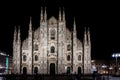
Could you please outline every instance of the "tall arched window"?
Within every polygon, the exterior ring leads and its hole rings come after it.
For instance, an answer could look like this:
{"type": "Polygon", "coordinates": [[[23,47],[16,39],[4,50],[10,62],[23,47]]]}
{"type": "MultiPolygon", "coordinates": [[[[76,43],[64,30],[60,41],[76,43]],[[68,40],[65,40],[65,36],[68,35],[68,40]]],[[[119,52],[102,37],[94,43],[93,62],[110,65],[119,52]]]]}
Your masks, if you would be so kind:
{"type": "Polygon", "coordinates": [[[38,57],[39,56],[35,55],[35,61],[38,61],[38,57]]]}
{"type": "Polygon", "coordinates": [[[37,74],[38,72],[38,67],[34,67],[34,73],[37,74]]]}
{"type": "Polygon", "coordinates": [[[27,56],[25,55],[23,55],[23,61],[26,61],[27,60],[27,56]]]}
{"type": "Polygon", "coordinates": [[[53,45],[51,48],[51,53],[55,53],[55,49],[53,45]]]}
{"type": "Polygon", "coordinates": [[[70,51],[71,49],[70,43],[68,46],[67,44],[67,51],[70,51]]]}
{"type": "Polygon", "coordinates": [[[81,59],[81,55],[78,55],[78,61],[82,60],[81,59]]]}
{"type": "Polygon", "coordinates": [[[67,55],[67,60],[70,61],[70,55],[67,55]]]}
{"type": "Polygon", "coordinates": [[[55,38],[55,30],[51,30],[51,39],[54,40],[55,38]]]}
{"type": "Polygon", "coordinates": [[[51,53],[55,53],[55,47],[53,45],[51,48],[51,53]]]}
{"type": "Polygon", "coordinates": [[[37,51],[38,49],[38,45],[36,43],[34,46],[34,50],[37,51]]]}

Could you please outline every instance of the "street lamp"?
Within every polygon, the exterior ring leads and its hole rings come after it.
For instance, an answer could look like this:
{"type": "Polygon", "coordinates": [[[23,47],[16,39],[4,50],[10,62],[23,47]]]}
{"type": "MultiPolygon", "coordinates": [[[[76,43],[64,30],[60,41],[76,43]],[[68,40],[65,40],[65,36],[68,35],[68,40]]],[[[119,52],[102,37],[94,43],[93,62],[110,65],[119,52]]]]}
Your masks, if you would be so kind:
{"type": "Polygon", "coordinates": [[[117,58],[120,57],[120,53],[115,53],[111,55],[113,56],[111,57],[115,57],[116,59],[116,66],[115,71],[117,75],[118,73],[117,74],[118,70],[117,58]]]}

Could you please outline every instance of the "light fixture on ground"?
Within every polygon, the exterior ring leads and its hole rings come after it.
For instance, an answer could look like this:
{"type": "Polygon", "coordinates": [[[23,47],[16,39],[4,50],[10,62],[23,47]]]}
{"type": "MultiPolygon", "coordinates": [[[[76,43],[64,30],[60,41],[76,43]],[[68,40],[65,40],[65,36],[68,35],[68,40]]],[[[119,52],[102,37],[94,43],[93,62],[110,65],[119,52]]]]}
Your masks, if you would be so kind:
{"type": "Polygon", "coordinates": [[[113,67],[109,67],[109,74],[112,74],[113,67]]]}
{"type": "Polygon", "coordinates": [[[118,67],[117,58],[120,57],[120,53],[113,53],[112,56],[114,58],[116,58],[116,63],[115,72],[117,76],[119,74],[118,69],[118,67]]]}
{"type": "Polygon", "coordinates": [[[104,64],[101,66],[103,70],[103,72],[101,73],[105,74],[109,73],[106,71],[107,65],[104,64]]]}

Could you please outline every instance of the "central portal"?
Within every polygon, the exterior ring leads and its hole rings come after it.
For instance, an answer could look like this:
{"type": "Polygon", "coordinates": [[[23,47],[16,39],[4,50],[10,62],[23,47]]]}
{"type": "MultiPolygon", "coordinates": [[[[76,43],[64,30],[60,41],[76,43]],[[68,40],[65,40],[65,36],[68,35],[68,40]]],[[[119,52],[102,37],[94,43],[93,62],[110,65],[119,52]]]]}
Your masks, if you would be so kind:
{"type": "Polygon", "coordinates": [[[50,75],[55,75],[55,63],[51,63],[50,66],[50,75]]]}

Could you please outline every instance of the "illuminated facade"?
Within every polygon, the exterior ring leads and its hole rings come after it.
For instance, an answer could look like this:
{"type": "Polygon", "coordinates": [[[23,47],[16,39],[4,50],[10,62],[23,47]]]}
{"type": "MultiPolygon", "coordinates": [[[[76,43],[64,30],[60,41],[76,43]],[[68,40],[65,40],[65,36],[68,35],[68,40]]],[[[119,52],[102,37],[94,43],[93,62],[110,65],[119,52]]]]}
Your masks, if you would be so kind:
{"type": "Polygon", "coordinates": [[[47,19],[47,14],[46,10],[41,9],[40,22],[40,27],[38,27],[34,32],[32,29],[32,19],[30,19],[28,34],[28,37],[22,42],[21,43],[20,30],[19,28],[17,32],[16,28],[14,33],[13,50],[13,65],[14,67],[13,72],[16,73],[20,74],[24,73],[31,74],[37,73],[42,74],[54,74],[73,73],[82,73],[84,72],[85,74],[90,73],[91,65],[91,47],[90,34],[89,29],[87,30],[85,30],[83,43],[77,38],[76,24],[74,19],[73,30],[74,31],[69,31],[66,26],[65,14],[63,10],[63,12],[59,11],[59,17],[57,20],[56,18],[52,16],[51,18],[47,19]]]}

